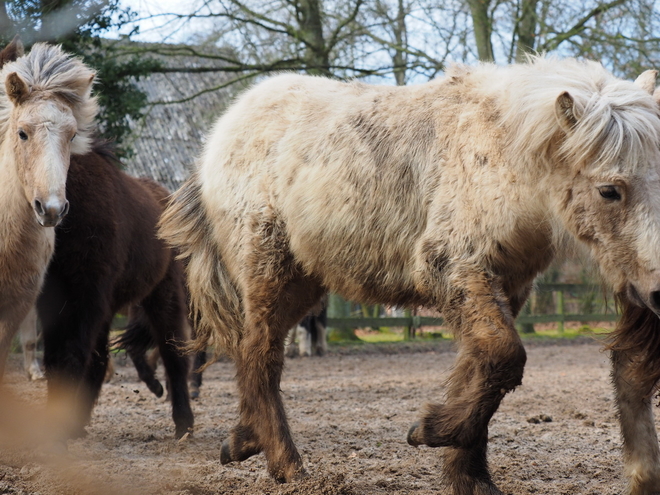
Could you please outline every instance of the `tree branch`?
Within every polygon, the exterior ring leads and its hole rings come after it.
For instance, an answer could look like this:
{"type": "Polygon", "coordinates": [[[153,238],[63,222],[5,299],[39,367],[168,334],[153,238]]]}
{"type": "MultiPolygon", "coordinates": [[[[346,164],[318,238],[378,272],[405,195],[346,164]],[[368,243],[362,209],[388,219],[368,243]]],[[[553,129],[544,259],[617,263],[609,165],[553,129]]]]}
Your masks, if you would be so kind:
{"type": "Polygon", "coordinates": [[[559,33],[552,39],[545,42],[543,46],[539,47],[539,51],[551,51],[555,49],[563,42],[582,32],[587,28],[586,23],[593,18],[618,6],[625,4],[629,0],[615,0],[607,4],[597,6],[588,13],[567,31],[563,33],[559,33]]]}

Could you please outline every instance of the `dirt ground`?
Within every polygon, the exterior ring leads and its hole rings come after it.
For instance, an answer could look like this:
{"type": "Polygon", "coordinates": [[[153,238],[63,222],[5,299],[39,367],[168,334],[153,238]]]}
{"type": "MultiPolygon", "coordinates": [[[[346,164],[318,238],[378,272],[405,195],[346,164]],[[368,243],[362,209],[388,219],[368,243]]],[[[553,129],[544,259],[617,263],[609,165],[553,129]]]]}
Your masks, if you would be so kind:
{"type": "MultiPolygon", "coordinates": [[[[181,442],[175,442],[169,404],[151,395],[130,366],[117,365],[115,378],[105,385],[86,438],[69,442],[68,450],[44,455],[42,448],[4,448],[0,453],[0,494],[229,494],[244,495],[265,494],[346,495],[369,494],[444,494],[439,449],[409,447],[405,440],[407,431],[425,402],[441,399],[444,381],[455,357],[449,345],[439,344],[432,351],[392,346],[369,352],[336,349],[327,357],[288,359],[282,386],[293,434],[310,477],[299,483],[280,485],[268,478],[263,454],[241,463],[221,467],[219,446],[236,420],[237,398],[231,362],[214,363],[206,373],[201,398],[193,404],[196,420],[194,436],[181,442]]],[[[622,493],[620,441],[609,377],[608,357],[595,342],[585,340],[561,345],[529,344],[527,365],[522,386],[507,397],[491,422],[489,459],[494,479],[505,494],[609,495],[622,493]],[[551,422],[528,422],[545,414],[551,422]]],[[[13,356],[6,381],[8,387],[39,410],[45,398],[45,383],[29,383],[20,372],[18,356],[13,356]]]]}

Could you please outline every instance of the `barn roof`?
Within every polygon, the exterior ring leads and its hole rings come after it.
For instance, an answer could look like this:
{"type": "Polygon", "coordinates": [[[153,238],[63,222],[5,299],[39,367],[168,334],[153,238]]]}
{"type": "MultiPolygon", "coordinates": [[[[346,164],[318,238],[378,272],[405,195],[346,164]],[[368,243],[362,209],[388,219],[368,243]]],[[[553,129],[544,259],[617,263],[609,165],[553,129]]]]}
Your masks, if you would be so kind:
{"type": "MultiPolygon", "coordinates": [[[[132,134],[128,141],[134,152],[132,157],[124,159],[125,169],[130,175],[151,177],[172,191],[177,190],[191,172],[195,159],[199,155],[204,136],[212,124],[225,108],[231,97],[231,92],[227,89],[208,91],[218,86],[228,79],[227,74],[210,72],[196,73],[178,73],[155,73],[138,81],[137,86],[147,94],[149,103],[180,101],[196,94],[209,91],[195,98],[181,103],[159,104],[148,107],[143,118],[137,121],[131,121],[132,134]]],[[[185,67],[190,68],[212,66],[214,62],[187,55],[165,56],[155,55],[169,67],[185,67]]]]}

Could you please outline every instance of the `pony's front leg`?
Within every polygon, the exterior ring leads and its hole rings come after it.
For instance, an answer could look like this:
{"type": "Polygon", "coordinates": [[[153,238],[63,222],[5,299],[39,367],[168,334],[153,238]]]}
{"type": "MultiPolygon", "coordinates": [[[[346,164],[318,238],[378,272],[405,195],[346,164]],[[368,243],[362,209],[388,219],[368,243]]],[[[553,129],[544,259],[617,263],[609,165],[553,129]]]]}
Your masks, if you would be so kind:
{"type": "MultiPolygon", "coordinates": [[[[75,438],[85,435],[85,426],[89,420],[94,403],[97,398],[107,364],[107,341],[109,328],[112,320],[112,313],[105,297],[91,288],[82,292],[88,297],[74,299],[74,295],[61,291],[54,293],[63,300],[40,298],[37,309],[43,325],[44,353],[44,366],[48,383],[48,401],[51,406],[71,408],[69,423],[63,435],[75,438]]],[[[51,295],[55,291],[48,287],[44,293],[51,295]]]]}
{"type": "Polygon", "coordinates": [[[624,473],[628,481],[627,495],[645,495],[660,494],[660,450],[654,422],[652,407],[652,396],[653,384],[643,383],[638,377],[636,370],[639,365],[625,351],[613,351],[611,357],[613,367],[612,374],[623,440],[624,468],[624,473]]]}
{"type": "Polygon", "coordinates": [[[488,424],[506,393],[521,384],[526,354],[515,328],[513,318],[510,312],[508,299],[491,279],[485,275],[465,279],[461,287],[453,291],[450,304],[444,310],[445,316],[454,329],[459,350],[455,366],[449,380],[445,403],[429,405],[420,422],[412,426],[408,435],[408,442],[412,445],[424,444],[433,447],[447,447],[444,458],[445,477],[455,495],[497,495],[501,493],[492,482],[487,463],[487,446],[488,424]]]}
{"type": "Polygon", "coordinates": [[[8,356],[11,349],[12,342],[19,328],[21,323],[25,318],[28,313],[30,306],[34,304],[34,300],[28,300],[24,301],[3,301],[5,307],[0,310],[0,381],[2,381],[8,356]]]}
{"type": "Polygon", "coordinates": [[[34,381],[46,378],[36,357],[36,350],[38,338],[37,323],[37,318],[36,307],[33,306],[21,324],[19,332],[23,356],[23,362],[25,371],[29,379],[34,381]]]}

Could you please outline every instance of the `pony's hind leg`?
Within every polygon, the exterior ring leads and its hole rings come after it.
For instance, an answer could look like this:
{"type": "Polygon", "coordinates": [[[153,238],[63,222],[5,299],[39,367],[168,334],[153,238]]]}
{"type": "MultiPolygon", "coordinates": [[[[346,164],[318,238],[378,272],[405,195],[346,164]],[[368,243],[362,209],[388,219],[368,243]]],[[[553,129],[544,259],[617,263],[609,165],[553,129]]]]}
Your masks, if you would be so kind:
{"type": "Polygon", "coordinates": [[[260,291],[261,298],[254,295],[246,297],[246,319],[244,333],[236,358],[237,376],[240,399],[240,417],[238,426],[233,429],[229,439],[223,443],[221,460],[223,464],[233,461],[241,461],[263,450],[267,459],[269,473],[279,482],[288,482],[304,474],[302,462],[291,436],[279,388],[284,362],[284,344],[289,330],[317,301],[323,295],[323,289],[317,284],[301,277],[296,280],[290,280],[282,287],[281,292],[268,299],[263,299],[264,292],[260,291]]]}
{"type": "Polygon", "coordinates": [[[653,416],[652,393],[655,383],[645,383],[639,373],[639,362],[628,353],[623,351],[613,351],[611,356],[612,364],[612,374],[623,440],[624,466],[624,472],[628,480],[627,495],[650,495],[660,493],[660,450],[653,416]]]}
{"type": "Polygon", "coordinates": [[[140,379],[144,382],[152,393],[158,397],[162,397],[164,390],[163,386],[156,377],[156,368],[158,356],[155,363],[150,363],[151,359],[147,357],[147,352],[150,346],[154,345],[154,339],[152,334],[151,325],[143,307],[136,305],[132,305],[129,310],[129,321],[126,330],[121,337],[117,340],[115,345],[120,349],[124,349],[132,361],[140,379]]]}
{"type": "Polygon", "coordinates": [[[190,368],[190,359],[180,351],[179,346],[189,340],[189,336],[187,332],[185,302],[182,290],[182,274],[178,265],[172,264],[166,276],[142,302],[141,305],[149,319],[152,336],[158,347],[168,379],[168,390],[172,408],[172,415],[175,425],[175,438],[180,438],[187,433],[192,433],[194,424],[194,417],[191,407],[187,381],[190,368]]]}
{"type": "Polygon", "coordinates": [[[496,283],[485,274],[477,274],[461,276],[463,283],[457,288],[449,306],[444,308],[445,316],[453,327],[459,348],[457,359],[448,384],[445,403],[429,405],[420,422],[412,426],[408,435],[408,442],[412,445],[424,444],[433,447],[448,447],[444,454],[444,475],[455,495],[493,495],[501,493],[492,482],[487,463],[487,446],[488,424],[505,394],[521,383],[526,354],[514,326],[508,299],[497,287],[496,283]]]}
{"type": "Polygon", "coordinates": [[[192,371],[190,377],[190,395],[191,399],[198,399],[200,394],[200,390],[203,380],[203,373],[200,368],[204,366],[207,361],[207,356],[206,351],[199,351],[195,353],[192,371]]]}

